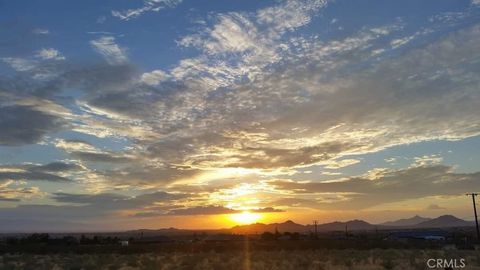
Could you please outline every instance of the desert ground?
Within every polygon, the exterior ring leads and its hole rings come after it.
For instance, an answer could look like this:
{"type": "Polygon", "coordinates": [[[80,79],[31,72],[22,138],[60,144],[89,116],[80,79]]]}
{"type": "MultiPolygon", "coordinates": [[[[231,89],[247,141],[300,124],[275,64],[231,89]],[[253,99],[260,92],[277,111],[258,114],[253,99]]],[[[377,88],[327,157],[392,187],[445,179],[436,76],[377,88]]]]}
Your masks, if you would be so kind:
{"type": "MultiPolygon", "coordinates": [[[[379,269],[429,269],[427,265],[427,258],[440,258],[457,259],[457,268],[466,269],[480,269],[480,252],[472,250],[400,250],[388,249],[384,250],[376,249],[374,250],[328,250],[294,251],[262,251],[253,253],[247,252],[168,253],[122,254],[62,254],[44,255],[22,254],[5,254],[0,257],[0,269],[53,269],[57,270],[64,269],[86,269],[120,269],[124,270],[149,269],[169,270],[174,269],[218,269],[261,270],[265,269],[278,270],[317,269],[315,270],[354,269],[374,270],[379,269]],[[465,267],[461,268],[459,258],[465,259],[465,267]]],[[[435,269],[449,269],[447,268],[431,268],[435,269]]]]}

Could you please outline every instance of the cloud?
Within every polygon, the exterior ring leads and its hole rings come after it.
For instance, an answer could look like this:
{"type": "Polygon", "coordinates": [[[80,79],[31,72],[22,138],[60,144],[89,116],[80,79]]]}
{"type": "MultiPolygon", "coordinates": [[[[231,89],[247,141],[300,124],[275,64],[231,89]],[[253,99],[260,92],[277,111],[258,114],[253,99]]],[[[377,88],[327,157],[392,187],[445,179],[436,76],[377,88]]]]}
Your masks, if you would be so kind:
{"type": "MultiPolygon", "coordinates": [[[[240,213],[243,211],[227,208],[222,206],[211,205],[207,206],[200,206],[189,208],[184,208],[174,209],[166,213],[165,215],[174,215],[178,216],[189,215],[214,215],[227,214],[240,213]]],[[[270,207],[254,209],[250,210],[250,211],[258,213],[279,212],[283,212],[283,210],[277,209],[270,207]]]]}
{"type": "Polygon", "coordinates": [[[276,209],[272,207],[267,207],[263,208],[255,209],[250,210],[250,211],[258,213],[270,213],[281,212],[285,212],[284,210],[280,209],[276,209]]]}
{"type": "Polygon", "coordinates": [[[158,12],[158,11],[168,7],[173,7],[181,3],[183,0],[144,0],[144,5],[139,8],[131,9],[120,11],[114,10],[111,12],[112,16],[119,18],[119,19],[127,21],[138,17],[147,12],[158,12]]]}
{"type": "Polygon", "coordinates": [[[314,146],[289,149],[281,148],[250,148],[246,147],[239,150],[241,154],[237,156],[233,156],[233,158],[239,161],[230,163],[226,162],[220,165],[226,167],[261,168],[267,169],[270,168],[280,168],[284,167],[288,168],[293,167],[299,167],[314,164],[322,161],[329,160],[336,156],[339,153],[346,151],[357,146],[343,144],[342,142],[337,142],[326,142],[314,146]]]}
{"type": "Polygon", "coordinates": [[[36,57],[45,60],[65,60],[66,58],[57,50],[53,48],[44,48],[36,52],[36,57]]]}
{"type": "Polygon", "coordinates": [[[167,215],[210,215],[229,214],[234,213],[237,211],[221,206],[217,206],[211,205],[213,206],[199,206],[191,208],[187,208],[175,209],[168,212],[167,215]]]}
{"type": "MultiPolygon", "coordinates": [[[[0,208],[0,223],[6,226],[1,228],[4,230],[17,231],[19,227],[22,230],[45,230],[49,231],[62,229],[63,230],[74,228],[83,231],[78,224],[89,223],[93,226],[91,222],[99,224],[98,222],[115,226],[115,221],[129,216],[124,211],[133,210],[139,212],[149,210],[141,210],[144,209],[155,208],[162,205],[166,205],[171,207],[175,207],[174,201],[185,199],[186,194],[174,194],[161,191],[156,192],[148,193],[133,196],[129,196],[113,193],[87,194],[56,193],[52,194],[52,199],[58,203],[55,205],[46,205],[30,204],[18,205],[14,207],[8,207],[0,208]],[[71,223],[72,227],[55,227],[54,223],[60,224],[71,223]],[[43,227],[42,224],[51,224],[50,227],[43,227]],[[35,226],[29,226],[26,224],[35,224],[35,226]],[[40,223],[40,227],[36,226],[40,223]]],[[[0,184],[0,192],[2,187],[0,184]]]]}
{"type": "Polygon", "coordinates": [[[399,158],[400,157],[389,157],[391,158],[387,158],[383,160],[389,164],[393,165],[397,163],[399,158]]]}
{"type": "Polygon", "coordinates": [[[159,205],[160,203],[169,205],[174,201],[186,198],[186,194],[176,194],[160,191],[151,193],[147,193],[135,196],[127,196],[119,194],[111,193],[87,194],[56,193],[53,194],[52,198],[56,201],[61,203],[78,204],[88,206],[93,206],[104,209],[108,209],[108,211],[143,208],[143,207],[159,205]]]}
{"type": "Polygon", "coordinates": [[[415,36],[409,36],[407,37],[401,38],[392,40],[390,44],[391,44],[392,48],[397,48],[406,44],[415,38],[413,37],[415,36]]]}
{"type": "Polygon", "coordinates": [[[257,21],[262,24],[272,25],[273,30],[282,33],[287,30],[291,30],[308,24],[315,12],[326,5],[328,1],[320,0],[313,0],[301,1],[287,0],[278,5],[262,9],[257,12],[257,21]]]}
{"type": "Polygon", "coordinates": [[[328,162],[325,166],[325,168],[330,169],[337,169],[349,166],[356,164],[360,162],[360,160],[356,159],[345,159],[341,160],[333,160],[328,162]]]}
{"type": "Polygon", "coordinates": [[[68,152],[77,152],[75,151],[82,152],[80,151],[87,152],[92,152],[97,151],[97,148],[91,144],[83,140],[71,140],[57,139],[55,142],[55,146],[64,150],[68,152]]]}
{"type": "Polygon", "coordinates": [[[161,70],[155,70],[150,72],[144,73],[141,76],[141,82],[153,86],[157,85],[168,78],[168,74],[161,70]]]}
{"type": "Polygon", "coordinates": [[[143,159],[138,161],[129,163],[129,166],[117,168],[110,170],[106,170],[99,173],[109,180],[109,183],[114,183],[119,185],[140,186],[145,186],[149,187],[154,186],[164,186],[173,182],[191,179],[198,175],[202,171],[185,166],[186,167],[172,165],[152,164],[150,165],[148,162],[142,163],[143,159]]]}
{"type": "Polygon", "coordinates": [[[77,152],[72,152],[70,153],[72,157],[82,160],[92,162],[102,162],[119,163],[123,163],[131,161],[133,159],[126,156],[119,155],[114,153],[109,153],[103,152],[105,153],[97,152],[85,152],[75,151],[77,152]]]}
{"type": "Polygon", "coordinates": [[[36,197],[41,197],[44,195],[38,187],[26,187],[24,182],[19,181],[7,180],[0,180],[0,201],[9,202],[17,202],[21,201],[25,199],[30,199],[36,197]]]}
{"type": "MultiPolygon", "coordinates": [[[[187,208],[178,208],[173,204],[175,199],[182,198],[178,195],[175,195],[158,192],[135,197],[120,196],[115,194],[101,194],[95,195],[58,193],[54,195],[54,199],[60,202],[69,204],[63,205],[21,205],[14,207],[4,208],[0,208],[0,224],[3,231],[15,232],[20,231],[62,231],[66,230],[85,231],[85,224],[89,224],[89,231],[96,230],[105,226],[112,228],[126,229],[124,226],[119,226],[118,222],[125,221],[125,218],[146,218],[172,216],[212,215],[237,213],[242,212],[219,206],[202,206],[187,208]],[[169,205],[167,207],[145,207],[159,202],[169,205]],[[129,209],[134,209],[133,212],[122,212],[129,209]]],[[[270,208],[252,210],[258,212],[278,212],[281,210],[270,208]]]]}
{"type": "MultiPolygon", "coordinates": [[[[280,33],[307,24],[309,20],[298,23],[289,22],[287,26],[276,26],[279,22],[261,20],[257,12],[245,15],[232,13],[218,16],[218,23],[200,39],[205,39],[203,45],[207,53],[214,53],[221,57],[225,53],[252,50],[253,54],[241,61],[240,72],[228,65],[208,65],[204,60],[192,59],[188,65],[180,68],[186,61],[166,74],[173,74],[174,79],[168,78],[157,83],[158,89],[153,89],[138,84],[137,74],[126,65],[78,68],[67,71],[58,78],[58,83],[47,89],[74,87],[87,93],[84,100],[76,102],[87,115],[75,116],[73,130],[101,137],[125,136],[140,143],[139,148],[147,151],[133,153],[138,156],[145,155],[164,164],[160,168],[152,166],[132,166],[102,173],[106,176],[128,175],[135,179],[145,176],[148,180],[167,179],[170,183],[176,176],[185,177],[211,167],[283,168],[309,165],[336,157],[340,153],[363,146],[354,144],[348,145],[334,141],[312,141],[307,147],[291,139],[265,135],[257,136],[257,131],[242,131],[253,122],[264,123],[274,119],[276,113],[270,109],[280,104],[280,99],[269,99],[276,94],[267,83],[265,90],[252,88],[253,83],[234,85],[235,78],[251,68],[258,71],[263,65],[277,61],[277,51],[269,48],[280,36],[272,36],[265,39],[260,35],[250,42],[248,34],[260,31],[260,24],[280,33]],[[210,82],[220,82],[231,90],[223,92],[211,87],[210,82]],[[180,69],[193,71],[180,73],[180,69]],[[159,172],[161,177],[152,177],[159,172]],[[258,108],[250,112],[252,106],[258,108]],[[233,127],[233,122],[241,124],[233,127]],[[271,105],[263,107],[265,102],[271,105]],[[179,162],[180,166],[171,166],[179,162]]],[[[104,153],[88,150],[68,151],[73,157],[85,160],[91,159],[127,162],[122,153],[104,153]]],[[[322,6],[315,2],[307,2],[302,10],[307,16],[322,6]]],[[[298,12],[291,8],[294,2],[289,2],[274,8],[287,8],[284,13],[298,12]]],[[[103,37],[108,44],[112,37],[103,37]]],[[[294,98],[297,93],[293,92],[289,98],[294,98]]],[[[160,73],[155,71],[156,80],[160,73]]]]}
{"type": "Polygon", "coordinates": [[[89,204],[100,205],[106,203],[115,203],[116,201],[127,200],[128,197],[118,194],[107,193],[97,194],[81,194],[59,193],[53,193],[53,199],[58,202],[66,203],[89,204]]]}
{"type": "Polygon", "coordinates": [[[311,199],[298,198],[294,197],[284,197],[286,198],[281,198],[275,199],[270,202],[269,203],[278,207],[278,206],[283,207],[296,207],[313,208],[317,208],[318,204],[315,200],[311,199]]]}
{"type": "Polygon", "coordinates": [[[19,172],[3,171],[1,172],[0,173],[0,180],[19,180],[40,181],[62,182],[66,182],[70,181],[70,180],[64,177],[53,174],[41,172],[33,172],[29,171],[19,172]]]}
{"type": "Polygon", "coordinates": [[[0,106],[0,131],[0,145],[5,145],[14,146],[37,143],[47,134],[61,130],[65,125],[64,120],[53,115],[39,111],[29,106],[0,106]]]}
{"type": "Polygon", "coordinates": [[[244,78],[252,79],[262,74],[268,66],[281,61],[285,52],[291,43],[283,38],[287,30],[291,31],[308,24],[315,13],[325,5],[325,1],[282,1],[280,4],[253,12],[237,12],[221,13],[214,17],[215,21],[213,27],[206,27],[194,34],[183,37],[178,43],[182,46],[197,48],[206,54],[198,57],[182,60],[178,66],[171,71],[173,77],[179,80],[185,80],[185,77],[202,76],[202,81],[213,87],[232,87],[231,84],[244,78]]]}
{"type": "Polygon", "coordinates": [[[418,157],[414,157],[414,165],[412,165],[416,167],[419,166],[426,166],[440,164],[443,160],[444,159],[440,156],[436,155],[423,155],[425,156],[418,157]]]}
{"type": "Polygon", "coordinates": [[[211,54],[231,52],[243,52],[250,49],[254,49],[259,45],[256,44],[257,30],[255,26],[246,18],[240,14],[233,13],[219,16],[219,22],[215,25],[213,29],[209,31],[208,36],[204,37],[200,36],[188,36],[181,40],[180,44],[184,46],[200,46],[207,52],[211,54]]]}
{"type": "Polygon", "coordinates": [[[258,62],[260,57],[275,58],[275,50],[278,46],[273,42],[279,40],[282,35],[288,30],[293,30],[309,23],[313,14],[325,5],[327,1],[311,0],[306,1],[284,1],[277,5],[259,10],[253,14],[233,12],[218,15],[216,24],[211,28],[206,29],[198,34],[185,37],[178,43],[183,46],[193,46],[201,49],[210,54],[222,54],[232,52],[241,52],[250,51],[252,57],[252,61],[258,62]]]}
{"type": "Polygon", "coordinates": [[[0,166],[0,179],[5,181],[12,180],[18,181],[22,180],[33,181],[40,181],[63,182],[67,182],[72,181],[61,174],[66,172],[83,170],[83,167],[77,164],[60,162],[52,162],[42,165],[35,165],[31,164],[23,165],[8,165],[0,166]]]}
{"type": "Polygon", "coordinates": [[[46,35],[50,34],[50,31],[48,29],[40,28],[36,28],[31,31],[35,34],[42,35],[46,35]]]}
{"type": "MultiPolygon", "coordinates": [[[[320,70],[305,70],[273,76],[270,89],[281,89],[293,81],[306,83],[297,86],[298,88],[311,89],[311,94],[306,102],[301,102],[290,109],[286,108],[280,116],[271,122],[261,126],[267,130],[284,130],[285,137],[294,128],[303,131],[302,139],[315,138],[313,134],[321,134],[322,138],[343,138],[343,142],[361,142],[365,146],[357,148],[358,153],[374,151],[394,145],[436,139],[459,139],[479,135],[474,110],[478,95],[474,89],[475,81],[472,71],[479,69],[478,65],[471,63],[468,68],[463,68],[458,65],[463,57],[475,53],[474,44],[478,38],[479,27],[476,26],[440,40],[436,43],[404,54],[399,58],[392,58],[375,64],[371,68],[342,78],[324,81],[319,78],[317,82],[315,72],[319,74],[320,70]],[[460,108],[454,116],[441,109],[442,106],[460,108]],[[460,92],[470,97],[469,101],[459,96],[460,92]],[[458,85],[459,80],[463,80],[462,86],[458,85]],[[441,78],[435,74],[441,72],[441,78]],[[401,77],[406,80],[399,81],[401,77]],[[289,78],[284,80],[278,78],[289,78]]],[[[270,84],[263,82],[264,86],[270,84]]]]}
{"type": "Polygon", "coordinates": [[[437,204],[431,204],[425,209],[428,210],[444,210],[447,208],[442,207],[437,204]]]}
{"type": "Polygon", "coordinates": [[[115,37],[111,36],[103,36],[95,40],[91,40],[90,43],[95,51],[103,56],[109,64],[115,65],[125,63],[128,59],[126,53],[126,49],[119,46],[116,42],[115,37]]]}
{"type": "MultiPolygon", "coordinates": [[[[392,26],[388,31],[374,32],[367,29],[340,41],[322,42],[306,39],[298,39],[289,44],[287,52],[275,55],[282,57],[278,68],[263,70],[261,75],[250,80],[236,81],[237,71],[233,66],[214,65],[203,58],[188,59],[164,74],[173,76],[156,82],[155,88],[140,83],[143,76],[127,65],[94,67],[71,71],[67,81],[86,81],[87,85],[80,85],[86,95],[81,107],[91,117],[79,119],[84,123],[75,130],[99,136],[121,136],[137,142],[139,151],[131,154],[137,157],[144,156],[159,163],[162,167],[137,165],[102,173],[112,179],[116,177],[128,181],[128,175],[136,184],[143,176],[145,185],[148,181],[169,183],[197,174],[201,171],[213,168],[237,167],[268,170],[273,168],[290,169],[317,164],[329,166],[332,160],[350,154],[359,154],[376,151],[395,145],[435,139],[460,139],[478,134],[475,102],[478,98],[474,88],[477,79],[473,75],[476,64],[461,65],[453,55],[467,55],[474,53],[477,27],[463,30],[456,34],[445,36],[434,44],[419,47],[396,57],[372,61],[369,48],[379,35],[386,35],[398,29],[392,26]],[[446,72],[440,81],[436,76],[439,67],[446,72]],[[446,114],[442,106],[461,108],[446,114]],[[356,71],[353,66],[368,62],[366,66],[356,71]],[[304,68],[298,70],[298,62],[305,62],[304,68]],[[457,78],[461,78],[465,82],[458,86],[457,78]],[[340,78],[331,74],[345,74],[340,78]],[[125,129],[126,122],[131,128],[125,129]]],[[[225,53],[240,52],[247,50],[257,51],[260,42],[239,47],[229,39],[243,36],[236,30],[249,31],[248,25],[255,26],[245,15],[229,14],[219,18],[218,29],[232,29],[232,36],[220,36],[214,33],[216,26],[200,38],[206,55],[213,53],[221,60],[225,53]]]]}
{"type": "Polygon", "coordinates": [[[34,166],[31,167],[30,170],[38,171],[51,172],[62,172],[79,170],[83,169],[81,165],[71,163],[57,162],[52,162],[44,165],[34,166]]]}
{"type": "Polygon", "coordinates": [[[17,71],[22,72],[28,71],[33,69],[36,65],[36,62],[34,61],[21,58],[7,57],[3,58],[1,58],[2,61],[6,63],[11,67],[17,71]]]}
{"type": "MultiPolygon", "coordinates": [[[[358,178],[346,178],[344,182],[320,183],[274,182],[283,189],[274,190],[262,181],[275,177],[290,178],[300,167],[319,166],[335,169],[354,164],[358,160],[345,157],[379,151],[392,146],[432,140],[458,140],[480,134],[478,113],[479,93],[478,63],[473,56],[478,54],[480,28],[477,24],[468,28],[444,30],[445,25],[430,26],[435,35],[412,33],[400,22],[366,26],[337,35],[310,35],[316,26],[319,11],[326,6],[324,1],[280,1],[273,6],[250,12],[232,12],[210,15],[197,31],[180,39],[179,45],[192,47],[198,55],[182,59],[170,68],[143,73],[129,62],[126,52],[111,35],[104,35],[90,42],[92,48],[105,57],[109,64],[83,65],[66,61],[39,61],[32,64],[27,59],[11,57],[2,59],[20,72],[13,78],[0,77],[2,96],[9,95],[8,101],[0,109],[0,145],[20,145],[36,143],[67,126],[73,135],[82,138],[97,136],[92,141],[106,142],[106,148],[99,149],[87,141],[52,138],[51,142],[84,167],[67,176],[89,189],[140,188],[157,188],[177,184],[172,192],[197,188],[194,183],[201,182],[204,192],[221,193],[229,188],[217,183],[214,187],[208,185],[213,181],[246,181],[244,176],[220,173],[226,169],[248,172],[248,180],[266,186],[255,190],[265,196],[288,198],[282,203],[314,207],[351,207],[355,201],[361,207],[370,207],[369,190],[378,190],[380,195],[371,194],[371,201],[383,203],[401,199],[388,188],[390,184],[414,196],[425,196],[431,193],[410,191],[406,183],[422,188],[421,184],[409,179],[403,181],[402,173],[429,185],[428,168],[446,177],[460,178],[459,174],[443,171],[429,163],[404,171],[395,171],[378,168],[358,178]],[[408,46],[396,48],[391,42],[402,37],[410,37],[408,46]],[[32,76],[38,69],[54,75],[39,81],[32,76]],[[122,151],[110,145],[123,145],[122,151]]],[[[65,176],[60,171],[64,165],[54,164],[40,171],[8,172],[11,179],[65,176]]],[[[220,207],[203,209],[206,197],[186,204],[175,204],[179,213],[221,211],[220,207]]],[[[145,8],[116,13],[119,18],[128,20],[155,9],[153,1],[146,1],[145,8]]],[[[110,200],[111,204],[131,202],[131,197],[82,198],[70,196],[70,200],[110,200]]],[[[88,207],[72,206],[69,210],[84,212],[88,207]]],[[[143,212],[164,213],[144,206],[143,212]]],[[[58,199],[67,203],[67,195],[57,195],[58,199]]],[[[218,205],[224,205],[219,195],[218,205]]],[[[162,7],[167,2],[155,3],[162,7]]]]}
{"type": "Polygon", "coordinates": [[[365,209],[376,205],[422,198],[433,196],[458,196],[470,190],[475,189],[475,183],[480,180],[480,172],[467,174],[455,173],[451,167],[437,165],[435,166],[425,166],[393,171],[373,180],[359,177],[352,177],[342,180],[337,181],[301,183],[292,181],[275,181],[270,183],[280,190],[287,190],[297,194],[316,194],[316,198],[321,198],[323,194],[337,194],[342,195],[341,200],[336,200],[326,203],[318,202],[315,206],[319,208],[330,209],[365,209]]]}

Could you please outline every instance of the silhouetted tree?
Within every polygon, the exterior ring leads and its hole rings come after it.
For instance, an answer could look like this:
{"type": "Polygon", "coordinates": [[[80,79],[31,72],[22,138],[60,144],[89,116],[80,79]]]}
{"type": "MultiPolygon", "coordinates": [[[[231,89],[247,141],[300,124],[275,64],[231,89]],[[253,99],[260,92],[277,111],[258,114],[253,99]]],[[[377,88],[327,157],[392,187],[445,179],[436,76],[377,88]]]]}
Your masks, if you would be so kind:
{"type": "Polygon", "coordinates": [[[276,235],[270,232],[264,232],[263,234],[262,232],[261,239],[264,240],[274,240],[276,239],[276,235]]]}

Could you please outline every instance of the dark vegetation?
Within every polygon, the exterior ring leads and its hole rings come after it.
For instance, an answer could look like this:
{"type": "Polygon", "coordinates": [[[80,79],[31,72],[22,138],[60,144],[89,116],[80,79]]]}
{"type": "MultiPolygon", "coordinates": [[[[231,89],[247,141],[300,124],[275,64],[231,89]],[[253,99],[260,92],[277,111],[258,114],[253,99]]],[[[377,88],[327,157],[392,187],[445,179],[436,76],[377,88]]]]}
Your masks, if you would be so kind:
{"type": "Polygon", "coordinates": [[[439,232],[425,230],[412,232],[380,231],[331,232],[315,234],[311,233],[307,234],[284,232],[265,232],[261,234],[242,235],[238,234],[217,234],[195,233],[188,235],[152,235],[146,236],[141,235],[107,234],[97,234],[85,235],[81,234],[63,235],[40,233],[25,235],[4,235],[0,241],[0,254],[9,253],[31,253],[38,254],[61,253],[95,254],[106,253],[116,253],[127,254],[153,252],[187,252],[191,253],[212,251],[217,252],[235,251],[243,250],[247,244],[250,250],[255,251],[290,250],[341,249],[354,249],[358,250],[381,249],[443,249],[447,247],[451,249],[474,249],[476,239],[472,231],[466,230],[445,230],[440,232],[443,235],[441,239],[428,239],[420,238],[439,232]],[[121,246],[122,241],[128,241],[128,246],[121,246]]]}

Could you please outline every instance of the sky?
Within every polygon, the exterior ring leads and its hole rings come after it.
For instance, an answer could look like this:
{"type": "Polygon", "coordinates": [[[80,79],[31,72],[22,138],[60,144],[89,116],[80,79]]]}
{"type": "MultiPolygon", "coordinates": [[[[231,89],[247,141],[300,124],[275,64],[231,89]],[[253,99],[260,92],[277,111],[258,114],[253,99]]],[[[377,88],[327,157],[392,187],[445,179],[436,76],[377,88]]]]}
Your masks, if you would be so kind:
{"type": "Polygon", "coordinates": [[[0,228],[2,232],[31,231],[108,231],[147,228],[222,228],[249,222],[280,222],[290,219],[302,224],[359,219],[374,223],[417,215],[429,217],[450,214],[469,220],[473,218],[471,201],[464,193],[478,191],[480,181],[480,1],[454,0],[351,1],[305,0],[248,1],[200,0],[5,1],[0,0],[0,228]]]}

